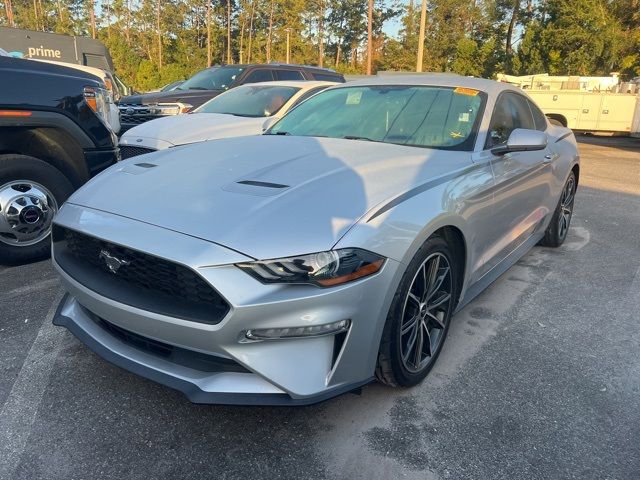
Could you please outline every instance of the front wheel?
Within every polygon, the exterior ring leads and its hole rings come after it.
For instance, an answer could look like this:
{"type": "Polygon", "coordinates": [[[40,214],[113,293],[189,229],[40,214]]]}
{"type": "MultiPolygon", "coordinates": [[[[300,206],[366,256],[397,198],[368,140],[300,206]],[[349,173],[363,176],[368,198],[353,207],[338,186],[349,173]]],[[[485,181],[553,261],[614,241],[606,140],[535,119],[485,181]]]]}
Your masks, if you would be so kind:
{"type": "Polygon", "coordinates": [[[565,184],[559,201],[553,216],[543,238],[540,242],[541,245],[551,247],[558,247],[563,244],[567,236],[572,217],[576,190],[576,179],[574,173],[571,172],[565,184]]]}
{"type": "Polygon", "coordinates": [[[59,208],[72,192],[73,187],[66,177],[58,170],[45,162],[32,157],[12,154],[0,156],[0,264],[18,264],[46,257],[50,250],[50,236],[52,220],[59,208]]]}
{"type": "Polygon", "coordinates": [[[430,237],[416,254],[405,272],[390,307],[380,346],[376,376],[381,382],[394,386],[414,386],[423,380],[433,366],[443,346],[448,330],[456,298],[456,274],[450,250],[446,242],[441,237],[430,237]]]}

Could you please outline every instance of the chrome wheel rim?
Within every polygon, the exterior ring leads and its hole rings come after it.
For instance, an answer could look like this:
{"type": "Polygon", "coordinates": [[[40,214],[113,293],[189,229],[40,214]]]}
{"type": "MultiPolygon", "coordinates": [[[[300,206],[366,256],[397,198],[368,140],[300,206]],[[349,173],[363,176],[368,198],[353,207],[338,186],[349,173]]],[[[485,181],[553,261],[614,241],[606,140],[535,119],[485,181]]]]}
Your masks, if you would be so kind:
{"type": "Polygon", "coordinates": [[[565,186],[560,201],[560,212],[558,220],[558,230],[559,236],[562,240],[566,237],[569,227],[572,215],[573,204],[575,192],[575,181],[573,177],[571,177],[565,186]]]}
{"type": "Polygon", "coordinates": [[[414,276],[403,306],[400,336],[400,343],[401,359],[404,366],[410,373],[418,373],[427,367],[438,350],[444,338],[444,331],[449,320],[452,297],[452,289],[451,268],[447,257],[440,253],[432,253],[422,264],[414,276]]]}
{"type": "Polygon", "coordinates": [[[59,207],[54,197],[48,189],[40,184],[29,180],[16,180],[0,186],[0,242],[14,246],[26,246],[33,245],[41,241],[50,234],[52,220],[59,207]]]}

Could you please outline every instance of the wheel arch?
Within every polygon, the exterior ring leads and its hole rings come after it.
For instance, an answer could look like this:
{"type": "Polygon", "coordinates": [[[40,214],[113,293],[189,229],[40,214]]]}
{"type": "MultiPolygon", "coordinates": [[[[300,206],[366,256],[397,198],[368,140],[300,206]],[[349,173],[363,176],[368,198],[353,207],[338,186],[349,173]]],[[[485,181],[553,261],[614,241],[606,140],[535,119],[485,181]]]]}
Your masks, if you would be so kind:
{"type": "Polygon", "coordinates": [[[464,283],[467,265],[467,245],[463,232],[457,227],[452,225],[449,225],[438,228],[429,238],[436,236],[443,238],[452,250],[453,260],[456,267],[457,273],[456,277],[457,283],[455,303],[458,303],[464,283]]]}
{"type": "Polygon", "coordinates": [[[574,174],[576,179],[576,188],[579,184],[580,166],[577,162],[572,168],[571,170],[574,174]]]}
{"type": "Polygon", "coordinates": [[[0,129],[0,154],[17,154],[29,156],[42,160],[58,170],[77,188],[88,180],[89,176],[84,159],[83,149],[73,136],[62,129],[54,126],[8,126],[0,129]]]}
{"type": "Polygon", "coordinates": [[[452,215],[448,212],[441,212],[443,213],[428,223],[415,239],[412,245],[407,251],[403,262],[405,265],[409,263],[423,244],[430,238],[434,236],[438,236],[443,237],[451,249],[458,270],[457,293],[457,300],[461,299],[468,284],[468,280],[470,273],[469,265],[474,261],[470,256],[468,241],[469,236],[468,227],[465,218],[456,215],[452,215]]]}
{"type": "Polygon", "coordinates": [[[568,127],[568,123],[567,119],[564,115],[556,113],[548,113],[544,115],[548,118],[548,119],[557,121],[558,122],[564,127],[568,127]]]}

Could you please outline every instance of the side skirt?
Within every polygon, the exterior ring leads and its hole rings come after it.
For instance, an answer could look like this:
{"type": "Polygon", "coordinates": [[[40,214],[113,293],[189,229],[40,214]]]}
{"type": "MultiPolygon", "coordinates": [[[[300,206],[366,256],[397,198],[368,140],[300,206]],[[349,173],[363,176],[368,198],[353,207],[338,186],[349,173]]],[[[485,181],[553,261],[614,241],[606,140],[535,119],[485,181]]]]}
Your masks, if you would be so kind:
{"type": "Polygon", "coordinates": [[[544,229],[541,229],[533,234],[492,269],[488,272],[468,289],[463,298],[459,303],[454,313],[456,313],[463,308],[497,279],[520,259],[534,246],[544,237],[544,229]]]}

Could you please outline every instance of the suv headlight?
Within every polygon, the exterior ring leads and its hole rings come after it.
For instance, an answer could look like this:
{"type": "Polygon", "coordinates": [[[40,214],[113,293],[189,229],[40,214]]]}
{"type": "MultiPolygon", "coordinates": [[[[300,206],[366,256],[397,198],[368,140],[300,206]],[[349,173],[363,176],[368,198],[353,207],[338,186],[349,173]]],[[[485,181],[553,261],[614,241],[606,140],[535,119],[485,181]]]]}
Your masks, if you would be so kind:
{"type": "Polygon", "coordinates": [[[84,87],[84,97],[87,104],[98,116],[105,124],[108,124],[108,117],[107,92],[105,89],[94,87],[84,87]]]}
{"type": "Polygon", "coordinates": [[[342,249],[284,258],[235,264],[240,268],[262,282],[267,284],[276,283],[311,284],[322,287],[329,287],[346,283],[378,272],[383,266],[385,258],[372,252],[355,248],[342,249]]]}
{"type": "Polygon", "coordinates": [[[174,103],[160,103],[156,105],[150,107],[150,111],[152,114],[165,116],[176,115],[186,113],[190,111],[193,107],[189,104],[178,102],[174,103]]]}

